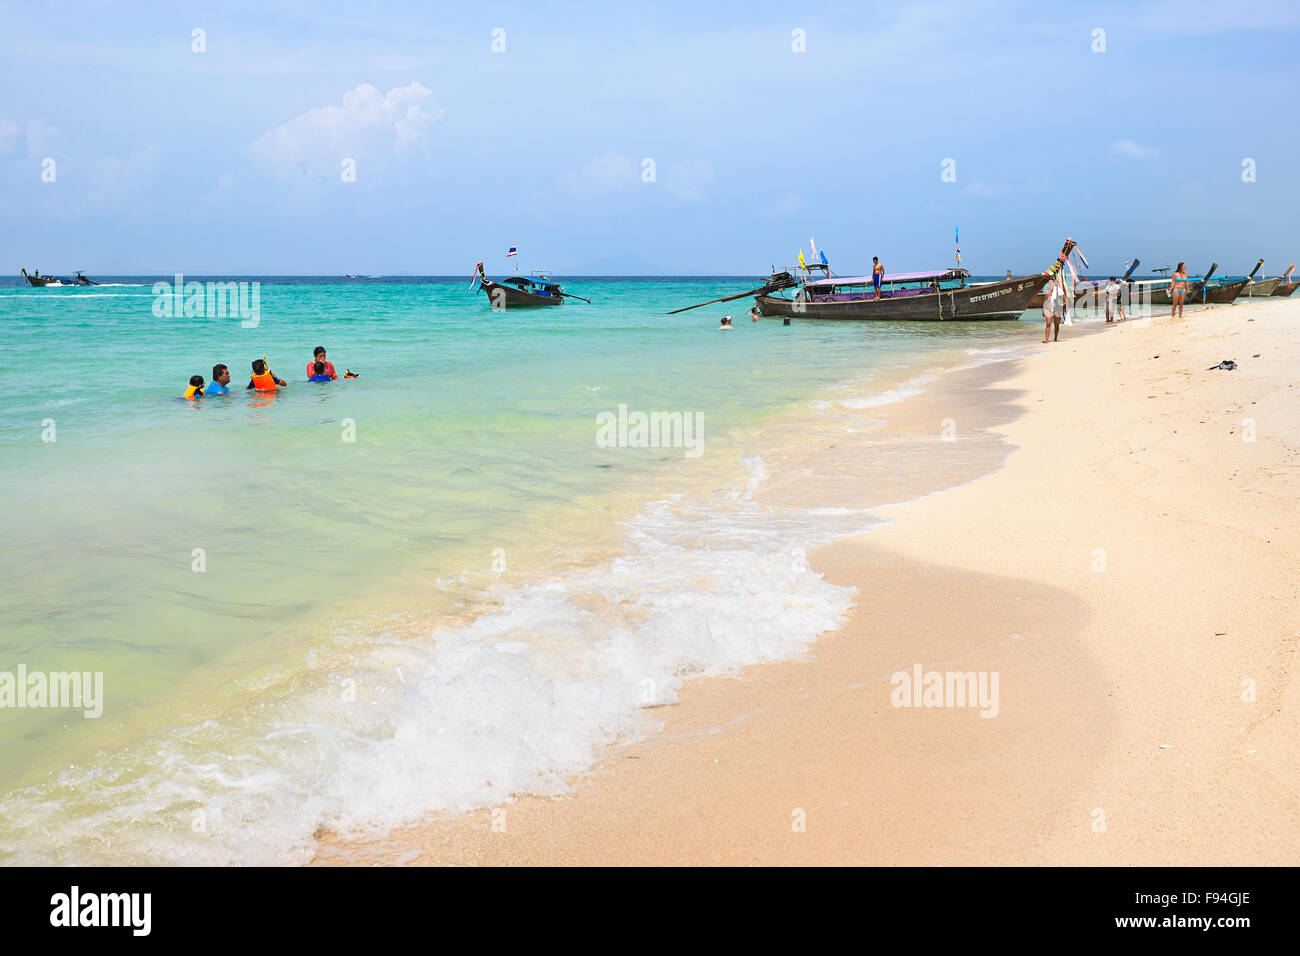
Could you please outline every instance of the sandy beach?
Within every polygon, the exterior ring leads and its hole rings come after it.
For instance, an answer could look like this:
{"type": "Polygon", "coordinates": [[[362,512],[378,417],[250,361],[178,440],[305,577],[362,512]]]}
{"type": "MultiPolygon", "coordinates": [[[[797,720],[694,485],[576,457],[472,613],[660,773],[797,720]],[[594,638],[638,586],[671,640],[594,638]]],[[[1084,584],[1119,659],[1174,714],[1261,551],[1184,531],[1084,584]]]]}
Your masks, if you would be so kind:
{"type": "Polygon", "coordinates": [[[1300,843],[1300,699],[1291,679],[1300,628],[1297,501],[1300,388],[1292,379],[1300,361],[1300,302],[1281,300],[1103,326],[1065,328],[1061,341],[1021,360],[948,373],[919,395],[891,407],[882,435],[956,432],[935,454],[959,453],[966,439],[998,437],[1009,454],[1002,468],[968,483],[880,510],[892,523],[822,548],[810,560],[833,582],[857,586],[856,605],[844,629],[823,635],[808,660],[751,667],[735,677],[688,683],[677,705],[659,708],[663,733],[619,748],[560,799],[524,797],[504,807],[425,823],[364,847],[324,844],[316,862],[447,864],[1295,864],[1300,843]],[[920,670],[997,675],[996,707],[894,707],[895,673],[920,670]],[[1205,370],[1223,359],[1236,360],[1236,371],[1205,370]]]}

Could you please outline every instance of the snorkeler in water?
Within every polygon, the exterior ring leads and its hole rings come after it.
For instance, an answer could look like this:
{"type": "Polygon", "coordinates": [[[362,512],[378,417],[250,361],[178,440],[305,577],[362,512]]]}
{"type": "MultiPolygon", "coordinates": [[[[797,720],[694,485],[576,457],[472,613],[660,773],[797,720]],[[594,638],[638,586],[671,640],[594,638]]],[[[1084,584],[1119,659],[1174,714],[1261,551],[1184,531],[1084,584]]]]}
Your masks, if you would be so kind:
{"type": "Polygon", "coordinates": [[[274,376],[267,366],[265,358],[252,361],[252,376],[246,389],[253,389],[261,391],[274,391],[284,386],[288,383],[274,376]]]}

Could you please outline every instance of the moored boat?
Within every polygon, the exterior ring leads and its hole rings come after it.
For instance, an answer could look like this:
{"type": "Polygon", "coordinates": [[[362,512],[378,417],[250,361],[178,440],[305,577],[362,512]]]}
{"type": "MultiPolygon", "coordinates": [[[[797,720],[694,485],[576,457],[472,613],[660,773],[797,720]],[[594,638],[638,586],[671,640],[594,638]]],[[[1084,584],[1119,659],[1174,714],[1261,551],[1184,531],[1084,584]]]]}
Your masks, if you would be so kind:
{"type": "Polygon", "coordinates": [[[756,295],[759,315],[821,319],[945,321],[956,320],[1014,320],[1020,316],[1046,280],[1055,276],[1075,247],[1073,240],[1067,239],[1060,255],[1047,272],[981,284],[967,284],[970,273],[961,268],[883,275],[878,299],[870,275],[845,278],[827,274],[823,278],[803,281],[794,299],[768,294],[756,295]]]}
{"type": "MultiPolygon", "coordinates": [[[[1188,305],[1203,302],[1203,293],[1205,285],[1215,273],[1218,267],[1218,263],[1213,263],[1202,277],[1188,277],[1184,302],[1188,305]]],[[[1149,301],[1152,306],[1173,306],[1173,278],[1157,280],[1153,285],[1149,301]]]]}
{"type": "MultiPolygon", "coordinates": [[[[1080,280],[1075,289],[1075,298],[1076,304],[1084,304],[1085,300],[1099,298],[1102,289],[1108,284],[1108,280],[1080,280]]],[[[1132,280],[1131,276],[1140,263],[1140,259],[1134,258],[1130,263],[1122,277],[1118,280],[1126,290],[1123,294],[1129,296],[1134,295],[1138,290],[1133,287],[1142,285],[1140,280],[1132,280]]],[[[1038,308],[1044,304],[1046,297],[1046,288],[1044,287],[1030,299],[1027,308],[1038,308]]]]}
{"type": "Polygon", "coordinates": [[[486,276],[483,263],[479,261],[476,265],[471,291],[477,286],[482,288],[494,310],[552,306],[562,304],[566,298],[575,298],[585,302],[589,300],[565,291],[544,272],[534,272],[529,276],[516,275],[497,283],[486,276]]]}
{"type": "Polygon", "coordinates": [[[1283,297],[1291,295],[1300,286],[1300,282],[1295,281],[1291,277],[1296,265],[1292,263],[1279,279],[1279,284],[1271,294],[1274,297],[1283,297]]]}
{"type": "Polygon", "coordinates": [[[1271,297],[1281,282],[1281,276],[1272,278],[1248,282],[1240,294],[1245,298],[1271,297]]]}
{"type": "Polygon", "coordinates": [[[1262,266],[1264,260],[1261,257],[1249,275],[1239,278],[1226,278],[1216,283],[1207,282],[1203,284],[1201,301],[1207,304],[1229,304],[1235,300],[1252,280],[1262,266]]]}

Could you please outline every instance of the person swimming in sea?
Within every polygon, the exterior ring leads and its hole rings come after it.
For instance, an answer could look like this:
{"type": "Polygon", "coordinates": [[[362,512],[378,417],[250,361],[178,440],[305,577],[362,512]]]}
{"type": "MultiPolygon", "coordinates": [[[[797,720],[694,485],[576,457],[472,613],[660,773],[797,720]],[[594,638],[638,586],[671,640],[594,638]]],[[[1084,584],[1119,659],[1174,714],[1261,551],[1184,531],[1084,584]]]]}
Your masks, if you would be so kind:
{"type": "Polygon", "coordinates": [[[722,318],[719,330],[731,330],[734,328],[732,324],[732,317],[728,315],[722,318]]]}
{"type": "Polygon", "coordinates": [[[228,386],[231,379],[230,373],[228,367],[223,364],[217,364],[212,367],[212,381],[205,387],[205,394],[209,395],[224,394],[228,393],[228,386]]]}
{"type": "Polygon", "coordinates": [[[270,371],[264,358],[252,361],[252,376],[245,390],[274,391],[279,388],[287,386],[287,382],[276,377],[270,371]]]}
{"type": "Polygon", "coordinates": [[[308,382],[329,383],[335,379],[327,372],[327,363],[320,361],[316,361],[312,367],[313,374],[308,378],[308,382]]]}
{"type": "Polygon", "coordinates": [[[325,367],[325,373],[331,381],[338,378],[332,362],[329,362],[326,356],[326,350],[323,346],[319,346],[314,349],[313,356],[313,360],[307,364],[306,368],[309,381],[314,374],[320,374],[315,370],[315,366],[323,363],[325,367]]]}
{"type": "Polygon", "coordinates": [[[204,380],[202,376],[198,375],[194,375],[189,379],[189,384],[184,393],[183,397],[187,399],[204,398],[204,380]]]}

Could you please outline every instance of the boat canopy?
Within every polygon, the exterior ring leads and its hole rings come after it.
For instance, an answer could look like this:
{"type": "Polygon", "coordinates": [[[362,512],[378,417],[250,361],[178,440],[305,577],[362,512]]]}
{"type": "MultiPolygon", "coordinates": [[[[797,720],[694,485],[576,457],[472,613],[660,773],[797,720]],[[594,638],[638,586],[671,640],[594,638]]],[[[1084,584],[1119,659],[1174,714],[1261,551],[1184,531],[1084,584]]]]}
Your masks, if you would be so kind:
{"type": "Polygon", "coordinates": [[[513,285],[523,289],[535,288],[552,289],[560,288],[558,284],[540,276],[531,277],[517,276],[512,276],[502,280],[503,283],[513,285]]]}
{"type": "MultiPolygon", "coordinates": [[[[970,274],[966,269],[950,269],[946,270],[887,274],[882,277],[882,282],[918,282],[931,280],[952,281],[968,278],[970,274]]],[[[872,275],[853,277],[834,277],[807,282],[808,287],[825,287],[864,284],[872,284],[872,275]]]]}

